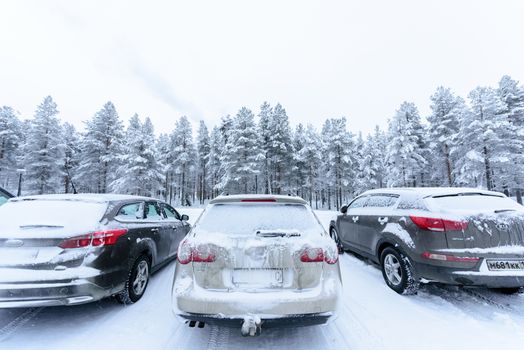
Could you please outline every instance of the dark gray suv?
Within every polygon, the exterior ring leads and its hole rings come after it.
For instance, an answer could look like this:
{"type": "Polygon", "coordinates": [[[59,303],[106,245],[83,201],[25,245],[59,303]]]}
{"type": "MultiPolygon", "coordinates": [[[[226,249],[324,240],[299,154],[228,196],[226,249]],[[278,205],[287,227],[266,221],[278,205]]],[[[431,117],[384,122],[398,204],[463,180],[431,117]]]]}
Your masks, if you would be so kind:
{"type": "Polygon", "coordinates": [[[330,236],[339,244],[339,249],[350,250],[360,255],[367,257],[380,264],[385,281],[389,287],[401,294],[412,294],[416,292],[420,282],[437,282],[458,285],[491,287],[507,293],[517,293],[524,284],[524,207],[500,193],[475,189],[455,188],[396,188],[367,191],[342,208],[341,213],[330,225],[330,236]]]}

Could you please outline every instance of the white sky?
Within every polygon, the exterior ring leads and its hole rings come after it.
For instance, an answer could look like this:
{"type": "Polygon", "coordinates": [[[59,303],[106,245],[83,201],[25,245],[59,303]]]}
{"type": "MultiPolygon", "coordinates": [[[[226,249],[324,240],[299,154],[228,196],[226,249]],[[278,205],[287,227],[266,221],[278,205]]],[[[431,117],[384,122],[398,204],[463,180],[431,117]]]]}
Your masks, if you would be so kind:
{"type": "Polygon", "coordinates": [[[243,104],[257,113],[264,99],[272,103],[281,102],[286,109],[292,123],[310,122],[319,127],[326,117],[347,116],[351,130],[368,132],[377,124],[384,126],[404,99],[415,102],[424,117],[429,111],[429,97],[439,84],[448,86],[464,97],[477,85],[496,85],[503,73],[524,81],[524,1],[437,0],[297,1],[272,0],[150,1],[40,1],[3,0],[0,4],[0,105],[10,105],[26,117],[30,117],[45,95],[51,95],[58,104],[61,118],[79,127],[109,100],[114,102],[120,115],[126,122],[135,111],[142,117],[150,116],[158,132],[170,132],[179,116],[186,114],[193,122],[204,119],[210,126],[216,124],[221,116],[236,113],[243,104]]]}

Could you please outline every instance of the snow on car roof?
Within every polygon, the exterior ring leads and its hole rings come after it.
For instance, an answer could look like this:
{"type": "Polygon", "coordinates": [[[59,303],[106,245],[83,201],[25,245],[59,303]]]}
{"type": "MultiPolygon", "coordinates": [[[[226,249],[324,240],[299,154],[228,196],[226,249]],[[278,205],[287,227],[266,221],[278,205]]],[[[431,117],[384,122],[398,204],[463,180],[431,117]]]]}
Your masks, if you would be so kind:
{"type": "Polygon", "coordinates": [[[273,201],[280,203],[287,203],[304,204],[308,204],[305,200],[301,198],[296,196],[276,195],[264,195],[260,194],[256,195],[240,194],[242,195],[231,195],[221,196],[217,197],[209,202],[210,204],[225,203],[239,202],[246,201],[256,202],[273,201]]]}
{"type": "Polygon", "coordinates": [[[137,199],[144,200],[154,200],[153,198],[138,196],[129,195],[113,194],[48,194],[46,195],[36,195],[19,197],[10,199],[10,201],[38,200],[68,200],[77,201],[98,202],[102,203],[114,201],[120,201],[137,199]]]}
{"type": "Polygon", "coordinates": [[[399,194],[406,194],[417,195],[423,197],[428,197],[459,194],[466,193],[478,193],[488,195],[492,195],[501,197],[505,197],[502,193],[480,189],[474,188],[446,187],[421,187],[417,188],[413,187],[399,187],[397,188],[387,188],[370,190],[363,193],[364,194],[384,193],[399,194]]]}

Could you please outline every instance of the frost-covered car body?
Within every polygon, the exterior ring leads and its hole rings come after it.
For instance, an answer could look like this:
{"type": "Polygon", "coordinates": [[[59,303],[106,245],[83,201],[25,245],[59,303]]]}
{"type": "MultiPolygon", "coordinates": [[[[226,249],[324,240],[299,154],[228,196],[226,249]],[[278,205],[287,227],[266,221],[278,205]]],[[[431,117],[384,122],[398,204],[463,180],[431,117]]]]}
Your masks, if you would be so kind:
{"type": "Polygon", "coordinates": [[[301,325],[325,323],[335,311],[341,287],[341,279],[336,246],[325,231],[311,209],[304,200],[296,197],[264,195],[251,196],[238,195],[219,197],[211,201],[179,248],[176,270],[173,287],[174,313],[186,319],[241,327],[247,318],[264,327],[274,325],[301,325]]]}
{"type": "Polygon", "coordinates": [[[524,286],[524,207],[500,193],[475,189],[459,188],[393,188],[367,191],[342,208],[336,220],[331,222],[330,229],[331,233],[344,249],[348,249],[382,264],[381,259],[385,248],[392,247],[407,257],[416,281],[437,282],[459,285],[471,285],[498,288],[512,288],[524,286]]]}
{"type": "Polygon", "coordinates": [[[175,257],[178,245],[190,228],[188,223],[170,206],[153,198],[120,195],[77,194],[73,195],[45,195],[14,198],[0,208],[0,307],[16,307],[70,305],[90,302],[123,292],[130,274],[131,267],[138,257],[145,256],[149,264],[147,275],[175,257]],[[165,214],[169,209],[171,214],[165,214]]]}

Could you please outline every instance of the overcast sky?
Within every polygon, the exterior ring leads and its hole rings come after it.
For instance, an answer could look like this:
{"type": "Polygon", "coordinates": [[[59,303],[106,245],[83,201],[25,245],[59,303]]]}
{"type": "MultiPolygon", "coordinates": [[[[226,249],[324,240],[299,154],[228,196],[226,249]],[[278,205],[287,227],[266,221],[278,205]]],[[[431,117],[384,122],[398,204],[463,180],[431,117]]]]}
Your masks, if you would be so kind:
{"type": "Polygon", "coordinates": [[[235,113],[243,105],[257,113],[262,101],[283,103],[293,124],[310,122],[319,127],[326,117],[347,116],[350,130],[368,132],[377,124],[384,126],[404,99],[415,102],[424,116],[429,112],[429,97],[439,84],[448,86],[463,97],[477,85],[496,85],[502,75],[508,74],[517,80],[524,81],[524,1],[437,0],[325,1],[244,0],[178,1],[40,1],[3,0],[0,4],[0,105],[10,105],[26,117],[30,117],[45,95],[51,95],[58,104],[61,118],[79,127],[109,100],[114,102],[121,117],[127,121],[133,113],[152,118],[158,132],[171,132],[177,118],[185,114],[193,121],[204,119],[210,126],[216,124],[221,116],[235,113]]]}

